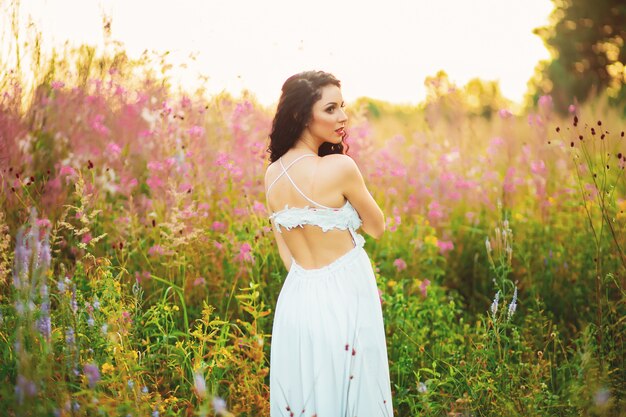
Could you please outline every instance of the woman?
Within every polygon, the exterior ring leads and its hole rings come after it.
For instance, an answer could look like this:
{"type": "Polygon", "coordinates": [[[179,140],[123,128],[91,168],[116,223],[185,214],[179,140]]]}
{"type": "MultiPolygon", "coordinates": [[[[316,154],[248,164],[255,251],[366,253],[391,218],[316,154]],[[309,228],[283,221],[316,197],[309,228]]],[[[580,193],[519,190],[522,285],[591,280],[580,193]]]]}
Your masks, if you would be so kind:
{"type": "Polygon", "coordinates": [[[284,84],[270,135],[270,162],[265,175],[266,202],[281,258],[288,272],[277,301],[273,324],[270,365],[270,400],[271,416],[364,417],[393,415],[388,363],[382,312],[376,281],[369,257],[363,248],[364,238],[355,231],[358,227],[377,240],[386,229],[383,213],[367,189],[357,165],[344,151],[346,115],[339,82],[333,75],[320,71],[309,71],[293,75],[284,84]]]}

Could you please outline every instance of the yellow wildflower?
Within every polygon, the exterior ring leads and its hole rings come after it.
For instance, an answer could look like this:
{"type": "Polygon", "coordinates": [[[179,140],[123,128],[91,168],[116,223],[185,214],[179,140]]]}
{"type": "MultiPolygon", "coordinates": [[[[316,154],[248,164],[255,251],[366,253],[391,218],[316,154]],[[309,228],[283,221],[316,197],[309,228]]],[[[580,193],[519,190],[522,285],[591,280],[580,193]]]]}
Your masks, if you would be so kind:
{"type": "Polygon", "coordinates": [[[174,305],[172,309],[174,310],[172,311],[179,311],[179,307],[176,305],[174,305]]]}
{"type": "Polygon", "coordinates": [[[393,287],[398,283],[394,280],[389,280],[387,283],[387,284],[389,287],[393,287]]]}
{"type": "Polygon", "coordinates": [[[164,311],[168,312],[172,309],[167,305],[165,305],[164,307],[164,311]]]}
{"type": "Polygon", "coordinates": [[[433,246],[437,246],[438,242],[438,240],[436,236],[432,235],[429,235],[425,237],[424,240],[425,243],[433,246]]]}
{"type": "Polygon", "coordinates": [[[110,364],[108,362],[103,364],[101,369],[103,374],[105,374],[113,372],[115,368],[110,364]]]}

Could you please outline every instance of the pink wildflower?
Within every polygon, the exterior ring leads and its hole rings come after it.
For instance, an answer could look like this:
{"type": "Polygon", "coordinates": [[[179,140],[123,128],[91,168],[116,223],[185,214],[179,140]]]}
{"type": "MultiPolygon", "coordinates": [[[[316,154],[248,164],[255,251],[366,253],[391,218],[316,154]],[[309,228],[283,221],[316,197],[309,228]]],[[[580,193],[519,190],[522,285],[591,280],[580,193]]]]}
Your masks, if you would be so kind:
{"type": "Polygon", "coordinates": [[[147,185],[152,189],[154,189],[160,187],[164,184],[162,179],[155,175],[151,175],[146,181],[147,185]]]}
{"type": "Polygon", "coordinates": [[[452,250],[454,247],[454,245],[452,241],[444,241],[442,240],[437,242],[441,255],[448,251],[452,250]]]}
{"type": "Polygon", "coordinates": [[[531,172],[535,174],[543,174],[545,171],[546,166],[543,160],[540,160],[536,161],[531,161],[530,165],[531,167],[531,172]]]}
{"type": "Polygon", "coordinates": [[[201,277],[197,277],[193,282],[193,286],[195,287],[200,286],[205,284],[206,282],[205,278],[201,277]]]}
{"type": "Polygon", "coordinates": [[[86,244],[89,243],[92,239],[92,235],[88,232],[85,234],[84,234],[81,240],[81,242],[86,244]]]}
{"type": "Polygon", "coordinates": [[[215,164],[218,166],[223,166],[227,164],[228,160],[228,154],[221,152],[219,152],[217,157],[215,161],[215,164]]]}
{"type": "Polygon", "coordinates": [[[440,219],[440,218],[444,217],[443,210],[442,212],[441,207],[439,203],[435,201],[432,201],[429,205],[429,210],[427,215],[429,219],[434,220],[440,219]]]}
{"type": "Polygon", "coordinates": [[[253,262],[253,257],[251,253],[251,245],[246,242],[245,242],[241,244],[240,248],[239,253],[236,257],[236,260],[241,261],[249,262],[253,262]]]}
{"type": "Polygon", "coordinates": [[[427,296],[427,289],[431,282],[427,279],[426,279],[422,281],[420,285],[420,289],[421,293],[424,298],[427,296]]]}
{"type": "Polygon", "coordinates": [[[104,119],[104,115],[98,114],[92,119],[91,124],[92,129],[97,132],[103,135],[107,135],[109,133],[109,129],[103,124],[104,119]]]}
{"type": "Polygon", "coordinates": [[[551,108],[553,103],[552,97],[549,95],[542,95],[539,99],[538,101],[539,107],[544,108],[551,108]]]}
{"type": "Polygon", "coordinates": [[[150,249],[149,247],[148,253],[150,256],[159,255],[163,255],[165,251],[164,251],[163,247],[157,244],[158,245],[153,245],[150,249]]]}
{"type": "Polygon", "coordinates": [[[37,226],[44,228],[48,228],[51,226],[51,222],[46,218],[42,218],[37,220],[37,226]]]}
{"type": "Polygon", "coordinates": [[[163,165],[160,161],[149,161],[147,165],[147,168],[152,171],[159,171],[163,170],[164,166],[163,165]]]}
{"type": "Polygon", "coordinates": [[[512,113],[507,109],[500,109],[498,113],[499,113],[499,115],[502,119],[506,119],[512,116],[512,113]]]}
{"type": "Polygon", "coordinates": [[[226,227],[225,223],[217,221],[214,221],[212,224],[212,230],[217,231],[223,231],[227,228],[226,227]]]}
{"type": "Polygon", "coordinates": [[[119,156],[122,150],[120,146],[114,142],[110,142],[107,146],[106,148],[106,152],[114,158],[119,156]]]}
{"type": "Polygon", "coordinates": [[[65,86],[64,82],[60,81],[54,81],[51,83],[51,87],[56,90],[63,88],[65,86]]]}
{"type": "Polygon", "coordinates": [[[264,214],[266,210],[264,204],[260,202],[255,200],[253,206],[253,211],[256,213],[260,214],[264,214]]]}
{"type": "Polygon", "coordinates": [[[194,125],[187,131],[190,136],[194,137],[198,137],[203,135],[204,133],[204,128],[200,126],[194,125]]]}
{"type": "Polygon", "coordinates": [[[64,166],[61,167],[60,171],[60,175],[70,175],[72,176],[76,174],[76,172],[72,167],[64,165],[64,166]]]}
{"type": "Polygon", "coordinates": [[[406,269],[407,265],[405,261],[401,258],[397,258],[393,263],[393,264],[397,269],[399,271],[406,269]]]}

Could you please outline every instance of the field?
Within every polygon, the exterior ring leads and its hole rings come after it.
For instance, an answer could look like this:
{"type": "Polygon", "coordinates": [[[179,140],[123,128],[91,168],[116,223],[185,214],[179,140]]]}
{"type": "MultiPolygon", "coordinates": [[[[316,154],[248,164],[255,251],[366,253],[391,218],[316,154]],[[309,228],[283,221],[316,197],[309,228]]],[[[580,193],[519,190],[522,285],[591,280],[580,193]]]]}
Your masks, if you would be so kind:
{"type": "MultiPolygon", "coordinates": [[[[0,406],[10,415],[82,416],[269,415],[269,362],[273,309],[286,272],[280,260],[267,216],[263,186],[272,109],[259,105],[253,97],[178,92],[158,73],[113,57],[95,57],[83,49],[74,67],[61,60],[42,70],[36,87],[31,93],[17,76],[5,72],[0,85],[0,236],[0,406]]],[[[519,112],[503,107],[476,113],[457,90],[444,90],[419,107],[400,106],[363,98],[349,104],[348,154],[354,158],[386,217],[387,229],[380,241],[367,237],[365,247],[375,266],[386,328],[394,407],[397,416],[626,416],[626,240],[625,119],[600,96],[559,116],[553,109],[551,96],[542,96],[535,107],[519,112]]]]}

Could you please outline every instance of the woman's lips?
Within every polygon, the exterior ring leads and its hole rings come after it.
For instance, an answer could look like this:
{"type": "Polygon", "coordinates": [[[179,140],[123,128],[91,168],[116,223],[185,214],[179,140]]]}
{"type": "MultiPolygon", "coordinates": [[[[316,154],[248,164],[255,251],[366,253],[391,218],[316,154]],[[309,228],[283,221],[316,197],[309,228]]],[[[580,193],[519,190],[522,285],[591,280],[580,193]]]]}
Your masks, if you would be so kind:
{"type": "Polygon", "coordinates": [[[341,135],[344,133],[344,128],[340,128],[334,131],[341,135]]]}

